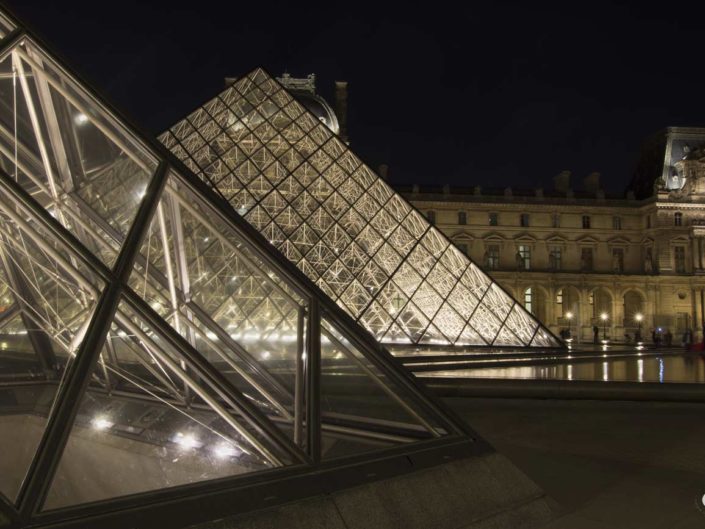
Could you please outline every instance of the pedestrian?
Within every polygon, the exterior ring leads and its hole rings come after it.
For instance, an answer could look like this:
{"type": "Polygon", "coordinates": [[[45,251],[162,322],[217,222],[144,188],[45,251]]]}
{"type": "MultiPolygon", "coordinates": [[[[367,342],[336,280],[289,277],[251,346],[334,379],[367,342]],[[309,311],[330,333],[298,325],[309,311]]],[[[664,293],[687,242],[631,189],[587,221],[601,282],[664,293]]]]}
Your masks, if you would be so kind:
{"type": "Polygon", "coordinates": [[[593,342],[594,344],[598,344],[599,342],[599,329],[596,324],[593,327],[593,342]]]}

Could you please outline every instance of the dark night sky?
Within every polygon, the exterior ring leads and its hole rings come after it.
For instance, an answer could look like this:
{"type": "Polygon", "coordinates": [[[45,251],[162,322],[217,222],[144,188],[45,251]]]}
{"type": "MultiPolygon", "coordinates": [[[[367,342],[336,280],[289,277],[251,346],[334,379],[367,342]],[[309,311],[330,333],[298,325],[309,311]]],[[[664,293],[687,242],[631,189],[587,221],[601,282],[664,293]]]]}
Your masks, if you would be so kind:
{"type": "Polygon", "coordinates": [[[705,125],[703,47],[705,18],[683,2],[660,3],[657,7],[619,3],[591,3],[589,8],[570,2],[550,6],[525,3],[493,2],[461,8],[438,2],[407,4],[403,10],[388,8],[381,1],[374,4],[329,2],[320,8],[308,2],[249,1],[225,2],[201,0],[183,8],[172,2],[112,2],[12,0],[8,4],[73,66],[145,129],[157,134],[221,90],[225,76],[239,76],[259,65],[277,75],[286,68],[295,77],[316,72],[320,92],[329,97],[334,79],[349,80],[350,133],[354,150],[373,167],[387,161],[392,182],[405,183],[529,187],[552,187],[551,178],[565,168],[573,171],[575,185],[590,171],[600,171],[608,191],[623,191],[631,175],[641,140],[667,125],[705,125]]]}

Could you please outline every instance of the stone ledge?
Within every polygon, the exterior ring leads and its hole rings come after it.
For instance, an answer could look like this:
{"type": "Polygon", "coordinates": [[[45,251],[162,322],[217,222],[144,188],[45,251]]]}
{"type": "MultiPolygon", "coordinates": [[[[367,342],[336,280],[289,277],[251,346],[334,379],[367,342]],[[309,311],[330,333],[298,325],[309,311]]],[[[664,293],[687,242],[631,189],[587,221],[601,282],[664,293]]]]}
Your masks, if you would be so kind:
{"type": "Polygon", "coordinates": [[[555,517],[554,504],[536,485],[505,458],[496,453],[468,458],[394,478],[380,481],[325,495],[279,506],[274,508],[192,526],[192,529],[446,529],[507,529],[539,527],[555,517]]]}

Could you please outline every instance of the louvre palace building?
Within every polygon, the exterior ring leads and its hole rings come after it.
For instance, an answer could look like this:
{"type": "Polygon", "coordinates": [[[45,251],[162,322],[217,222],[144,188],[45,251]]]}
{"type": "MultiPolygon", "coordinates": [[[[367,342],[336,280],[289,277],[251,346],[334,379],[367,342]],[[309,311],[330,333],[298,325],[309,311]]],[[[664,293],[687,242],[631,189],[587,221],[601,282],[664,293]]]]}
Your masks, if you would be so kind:
{"type": "Polygon", "coordinates": [[[650,339],[653,328],[664,335],[670,331],[678,344],[687,328],[693,329],[696,339],[702,338],[705,273],[703,241],[705,228],[705,129],[670,127],[645,141],[629,190],[619,195],[607,194],[602,190],[599,173],[592,173],[577,182],[567,170],[555,176],[553,189],[489,189],[478,186],[466,188],[404,186],[397,189],[476,262],[481,263],[486,271],[540,320],[556,333],[570,329],[574,340],[592,341],[594,325],[598,327],[600,340],[604,336],[613,341],[632,340],[640,327],[643,339],[650,339]]]}

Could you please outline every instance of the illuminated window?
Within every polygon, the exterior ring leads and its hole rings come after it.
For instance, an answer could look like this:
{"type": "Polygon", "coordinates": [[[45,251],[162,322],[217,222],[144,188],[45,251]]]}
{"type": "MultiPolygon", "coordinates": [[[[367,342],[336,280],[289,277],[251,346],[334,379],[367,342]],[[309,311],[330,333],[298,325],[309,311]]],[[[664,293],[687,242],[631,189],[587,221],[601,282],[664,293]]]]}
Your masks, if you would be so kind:
{"type": "Polygon", "coordinates": [[[524,305],[526,310],[532,313],[533,313],[532,306],[532,300],[533,296],[531,286],[524,291],[524,305]]]}
{"type": "Polygon", "coordinates": [[[561,288],[562,289],[558,289],[556,293],[556,303],[558,304],[562,304],[563,302],[563,289],[561,288]]]}
{"type": "Polygon", "coordinates": [[[582,218],[582,228],[585,229],[590,229],[591,227],[591,217],[588,215],[583,215],[582,218]]]}
{"type": "Polygon", "coordinates": [[[489,213],[489,225],[492,226],[497,226],[498,224],[498,214],[496,213],[489,213]]]}
{"type": "Polygon", "coordinates": [[[466,212],[462,211],[461,211],[459,212],[458,213],[458,224],[461,225],[466,225],[467,223],[467,216],[466,212]]]}
{"type": "Polygon", "coordinates": [[[675,213],[674,214],[674,225],[677,226],[682,226],[682,214],[681,212],[677,212],[675,213]]]}
{"type": "Polygon", "coordinates": [[[531,266],[531,250],[529,246],[523,245],[519,245],[518,249],[518,253],[520,257],[522,265],[521,269],[525,270],[529,270],[531,266]]]}

